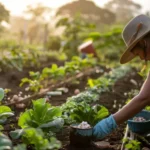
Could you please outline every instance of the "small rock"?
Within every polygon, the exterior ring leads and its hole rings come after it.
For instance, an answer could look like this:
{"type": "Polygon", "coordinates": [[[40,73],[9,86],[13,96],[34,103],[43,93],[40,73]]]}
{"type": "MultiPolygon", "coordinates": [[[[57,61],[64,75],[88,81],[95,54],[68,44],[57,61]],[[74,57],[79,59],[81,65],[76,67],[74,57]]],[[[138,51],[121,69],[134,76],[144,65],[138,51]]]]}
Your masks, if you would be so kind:
{"type": "Polygon", "coordinates": [[[104,149],[109,149],[107,148],[112,149],[113,149],[112,145],[109,144],[111,143],[104,141],[96,141],[98,142],[94,142],[94,144],[97,148],[104,149]]]}
{"type": "Polygon", "coordinates": [[[75,89],[74,94],[76,94],[76,95],[80,93],[80,90],[79,89],[75,89]]]}
{"type": "Polygon", "coordinates": [[[12,99],[14,99],[12,100],[16,102],[20,100],[19,99],[18,95],[14,95],[12,99]]]}
{"type": "Polygon", "coordinates": [[[26,105],[22,103],[18,104],[16,104],[16,108],[20,108],[21,109],[25,108],[26,105]]]}

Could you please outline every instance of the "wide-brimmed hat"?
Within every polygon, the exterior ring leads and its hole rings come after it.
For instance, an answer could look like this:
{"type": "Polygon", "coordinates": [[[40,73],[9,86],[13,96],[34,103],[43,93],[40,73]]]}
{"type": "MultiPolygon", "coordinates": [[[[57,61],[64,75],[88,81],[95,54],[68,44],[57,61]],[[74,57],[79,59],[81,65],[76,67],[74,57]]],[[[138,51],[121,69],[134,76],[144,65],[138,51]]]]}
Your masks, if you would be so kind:
{"type": "Polygon", "coordinates": [[[137,16],[130,21],[129,22],[125,27],[122,33],[122,37],[127,47],[125,51],[121,57],[120,62],[122,64],[126,63],[133,59],[133,58],[137,56],[135,55],[131,52],[131,51],[140,40],[146,35],[150,32],[150,18],[148,16],[144,15],[141,15],[137,16]]]}

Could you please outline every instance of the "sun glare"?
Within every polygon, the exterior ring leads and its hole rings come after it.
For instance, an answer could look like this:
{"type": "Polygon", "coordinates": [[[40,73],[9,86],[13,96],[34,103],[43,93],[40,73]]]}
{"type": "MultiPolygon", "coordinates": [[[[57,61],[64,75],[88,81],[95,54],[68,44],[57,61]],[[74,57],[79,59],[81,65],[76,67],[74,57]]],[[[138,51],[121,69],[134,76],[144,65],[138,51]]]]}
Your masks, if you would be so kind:
{"type": "MultiPolygon", "coordinates": [[[[42,4],[51,8],[55,8],[54,9],[59,7],[69,2],[74,1],[72,0],[12,0],[14,1],[6,0],[0,0],[1,3],[4,4],[7,9],[11,11],[9,12],[13,15],[22,15],[23,11],[25,10],[27,5],[33,5],[37,3],[42,3],[42,4]]],[[[109,0],[94,0],[94,1],[97,5],[101,6],[106,2],[109,0]]]]}

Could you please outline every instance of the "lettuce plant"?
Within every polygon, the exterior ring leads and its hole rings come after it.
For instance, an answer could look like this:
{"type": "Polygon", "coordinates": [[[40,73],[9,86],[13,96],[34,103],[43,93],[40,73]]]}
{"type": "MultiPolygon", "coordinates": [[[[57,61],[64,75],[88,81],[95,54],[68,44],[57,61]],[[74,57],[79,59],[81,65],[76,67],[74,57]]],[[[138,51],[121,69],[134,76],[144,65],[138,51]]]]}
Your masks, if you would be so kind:
{"type": "Polygon", "coordinates": [[[62,112],[60,108],[58,107],[54,107],[47,103],[45,99],[40,99],[33,101],[33,109],[29,109],[25,111],[25,112],[21,114],[19,119],[18,124],[21,128],[29,128],[27,127],[40,128],[44,129],[48,128],[49,130],[56,131],[60,129],[63,125],[64,124],[64,120],[61,118],[62,112]]]}
{"type": "Polygon", "coordinates": [[[24,143],[31,146],[32,147],[34,148],[32,149],[39,150],[47,150],[47,149],[51,150],[55,150],[60,148],[61,147],[61,143],[54,137],[46,138],[44,132],[39,128],[26,128],[24,129],[20,129],[13,131],[10,132],[10,135],[12,139],[19,139],[21,137],[24,143]]]}

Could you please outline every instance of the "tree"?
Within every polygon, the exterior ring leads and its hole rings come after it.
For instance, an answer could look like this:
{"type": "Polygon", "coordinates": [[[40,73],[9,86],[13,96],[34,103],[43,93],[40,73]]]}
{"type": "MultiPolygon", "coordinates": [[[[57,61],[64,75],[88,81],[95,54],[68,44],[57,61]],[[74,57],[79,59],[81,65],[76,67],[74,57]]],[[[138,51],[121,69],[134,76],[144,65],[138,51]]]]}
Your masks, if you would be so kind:
{"type": "Polygon", "coordinates": [[[4,21],[8,22],[9,20],[9,12],[0,2],[0,22],[4,21]]]}
{"type": "Polygon", "coordinates": [[[73,17],[78,13],[80,13],[84,19],[89,20],[87,21],[92,22],[98,24],[102,24],[102,23],[106,24],[110,24],[114,22],[115,20],[115,14],[106,9],[103,9],[95,5],[92,1],[86,0],[79,0],[72,2],[65,5],[59,8],[56,14],[56,16],[61,15],[61,16],[64,15],[66,16],[67,14],[69,17],[73,17]]]}
{"type": "Polygon", "coordinates": [[[2,21],[4,21],[8,22],[9,20],[9,12],[0,2],[0,32],[1,34],[4,30],[4,28],[1,24],[2,21]]]}
{"type": "Polygon", "coordinates": [[[29,42],[32,43],[36,41],[36,42],[39,41],[39,42],[43,40],[40,39],[43,39],[44,48],[47,41],[48,35],[48,26],[49,22],[48,22],[50,18],[50,14],[49,14],[51,10],[50,8],[42,5],[43,4],[38,3],[35,7],[31,6],[32,5],[27,6],[27,11],[26,9],[25,13],[30,15],[31,16],[31,20],[30,21],[32,22],[29,26],[28,32],[29,42]],[[46,18],[47,17],[49,18],[46,18]]]}
{"type": "Polygon", "coordinates": [[[140,5],[136,3],[131,0],[111,0],[106,4],[105,4],[104,8],[108,9],[109,10],[116,14],[116,21],[120,23],[125,23],[131,19],[133,17],[138,14],[141,8],[141,5],[140,5]]]}
{"type": "Polygon", "coordinates": [[[78,54],[77,50],[79,45],[86,39],[89,33],[95,29],[95,25],[92,24],[88,22],[86,22],[79,16],[81,15],[77,15],[73,18],[68,17],[66,18],[62,18],[57,22],[56,27],[64,27],[64,31],[62,35],[62,45],[61,50],[65,52],[67,55],[67,56],[71,58],[73,56],[78,54]]]}

